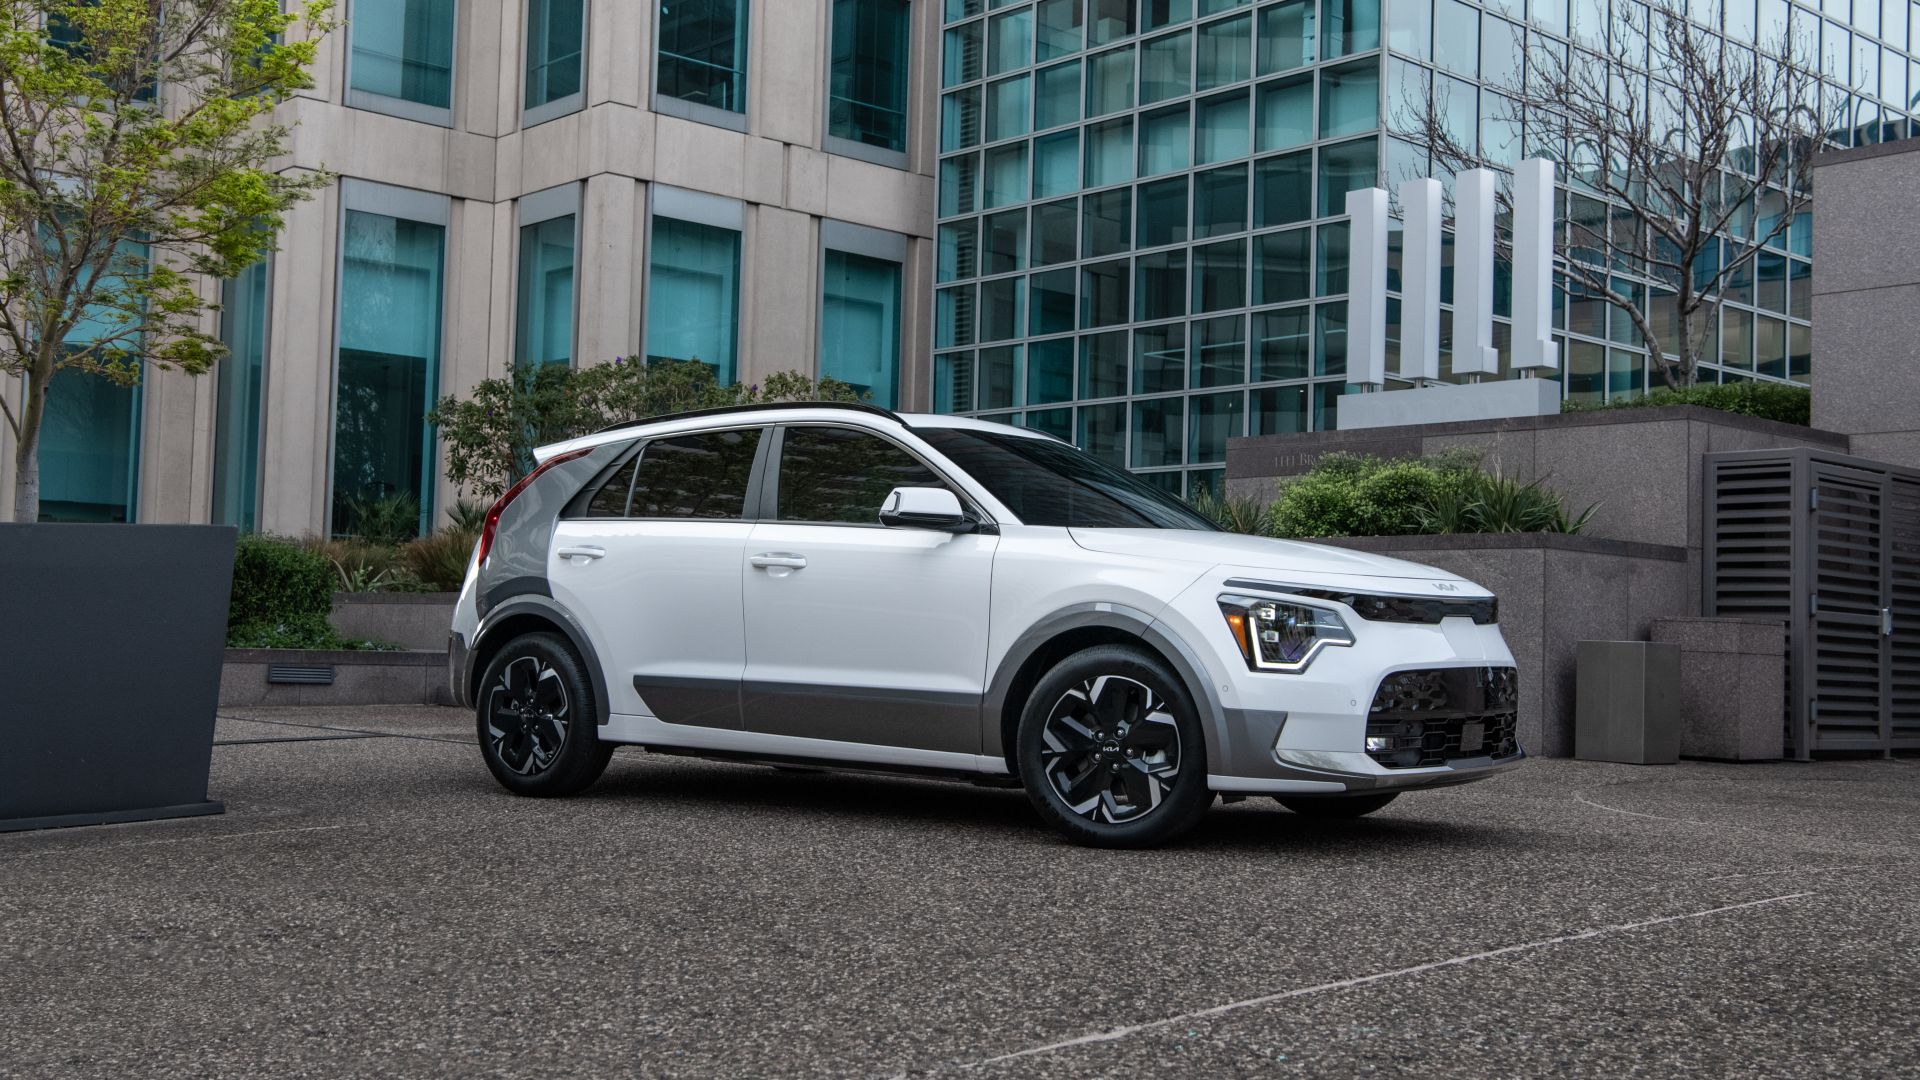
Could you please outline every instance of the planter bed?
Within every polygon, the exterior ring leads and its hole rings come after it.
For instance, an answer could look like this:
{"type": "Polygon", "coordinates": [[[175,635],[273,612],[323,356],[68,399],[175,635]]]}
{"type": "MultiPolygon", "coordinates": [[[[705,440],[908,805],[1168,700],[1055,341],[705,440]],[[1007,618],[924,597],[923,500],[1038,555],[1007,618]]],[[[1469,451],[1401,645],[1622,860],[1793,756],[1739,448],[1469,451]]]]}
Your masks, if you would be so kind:
{"type": "Polygon", "coordinates": [[[377,592],[373,593],[334,593],[329,621],[342,636],[349,639],[387,642],[412,651],[445,652],[458,593],[433,593],[377,592]]]}
{"type": "Polygon", "coordinates": [[[219,704],[224,707],[299,705],[392,705],[451,704],[445,650],[389,651],[227,649],[220,684],[219,704]]]}
{"type": "Polygon", "coordinates": [[[1327,538],[1315,542],[1403,558],[1453,572],[1485,586],[1499,596],[1501,628],[1515,657],[1520,677],[1520,739],[1529,754],[1564,757],[1573,755],[1574,688],[1577,642],[1584,640],[1646,641],[1655,620],[1692,614],[1689,586],[1694,585],[1686,548],[1561,534],[1528,533],[1327,538]]]}

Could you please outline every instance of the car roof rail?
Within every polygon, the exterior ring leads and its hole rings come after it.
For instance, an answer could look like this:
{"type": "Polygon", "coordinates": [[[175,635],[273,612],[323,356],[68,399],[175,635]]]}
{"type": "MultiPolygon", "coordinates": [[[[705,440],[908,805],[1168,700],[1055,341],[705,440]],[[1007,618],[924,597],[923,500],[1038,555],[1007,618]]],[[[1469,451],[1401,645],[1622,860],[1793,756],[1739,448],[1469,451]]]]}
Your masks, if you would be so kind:
{"type": "Polygon", "coordinates": [[[695,418],[769,410],[819,409],[854,411],[884,417],[905,425],[905,421],[893,411],[865,403],[826,401],[785,401],[756,404],[726,406],[656,415],[601,428],[596,434],[695,418]]]}

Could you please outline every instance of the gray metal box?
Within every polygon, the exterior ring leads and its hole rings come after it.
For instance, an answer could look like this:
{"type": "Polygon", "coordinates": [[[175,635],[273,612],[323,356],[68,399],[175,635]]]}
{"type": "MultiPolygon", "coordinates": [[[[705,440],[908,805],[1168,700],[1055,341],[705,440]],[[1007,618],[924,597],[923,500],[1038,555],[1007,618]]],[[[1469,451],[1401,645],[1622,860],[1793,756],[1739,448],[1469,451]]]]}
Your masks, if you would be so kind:
{"type": "Polygon", "coordinates": [[[1678,762],[1680,742],[1680,648],[1673,644],[1648,642],[1580,641],[1577,646],[1576,681],[1575,755],[1578,759],[1639,764],[1672,764],[1678,762]]]}

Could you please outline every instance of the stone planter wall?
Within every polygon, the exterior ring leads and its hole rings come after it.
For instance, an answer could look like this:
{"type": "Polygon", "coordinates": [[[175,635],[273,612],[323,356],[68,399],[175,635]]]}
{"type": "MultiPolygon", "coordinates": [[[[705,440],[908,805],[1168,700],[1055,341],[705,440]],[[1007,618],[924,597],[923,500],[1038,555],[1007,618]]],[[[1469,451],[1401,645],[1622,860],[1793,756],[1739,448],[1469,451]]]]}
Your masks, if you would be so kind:
{"type": "Polygon", "coordinates": [[[1688,584],[1693,582],[1685,548],[1554,534],[1488,534],[1324,539],[1317,542],[1388,555],[1438,567],[1479,583],[1499,596],[1501,629],[1516,658],[1521,683],[1519,729],[1522,743],[1530,754],[1560,757],[1573,755],[1576,647],[1580,640],[1647,640],[1654,620],[1691,614],[1688,584]]]}
{"type": "Polygon", "coordinates": [[[220,706],[225,707],[300,705],[304,706],[452,704],[445,651],[368,652],[358,651],[228,649],[220,683],[220,706]],[[331,675],[331,683],[300,683],[275,680],[308,675],[322,670],[331,675]]]}
{"type": "Polygon", "coordinates": [[[1681,649],[1681,756],[1737,761],[1776,760],[1783,756],[1787,696],[1786,625],[1781,621],[1735,618],[1668,618],[1655,621],[1650,640],[1675,644],[1681,649]]]}
{"type": "Polygon", "coordinates": [[[1270,500],[1280,478],[1303,474],[1325,453],[1340,451],[1384,457],[1428,456],[1465,446],[1482,452],[1486,467],[1526,480],[1544,476],[1575,512],[1597,503],[1600,507],[1584,536],[1683,548],[1690,573],[1683,586],[1689,606],[1678,614],[1700,615],[1704,480],[1703,456],[1715,452],[1802,446],[1846,452],[1849,440],[1845,435],[1692,406],[1623,409],[1537,417],[1229,439],[1226,468],[1229,495],[1270,500]]]}
{"type": "Polygon", "coordinates": [[[416,651],[445,652],[457,593],[419,593],[384,592],[380,593],[335,593],[329,621],[344,638],[380,641],[416,651]]]}

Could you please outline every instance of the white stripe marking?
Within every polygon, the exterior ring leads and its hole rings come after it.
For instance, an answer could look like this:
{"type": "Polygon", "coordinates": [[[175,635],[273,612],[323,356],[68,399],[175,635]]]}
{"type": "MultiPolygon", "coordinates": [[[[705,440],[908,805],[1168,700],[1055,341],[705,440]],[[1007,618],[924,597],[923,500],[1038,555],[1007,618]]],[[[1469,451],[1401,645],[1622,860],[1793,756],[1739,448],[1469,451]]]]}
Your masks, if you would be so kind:
{"type": "Polygon", "coordinates": [[[1814,892],[1802,892],[1724,906],[1708,910],[1614,925],[1409,967],[1257,997],[1135,1025],[1024,1049],[971,1063],[969,1069],[1080,1046],[1116,1041],[1142,1032],[1216,1016],[1243,1009],[1331,991],[1342,990],[1517,953],[1627,931],[1809,897],[1814,892]]]}

